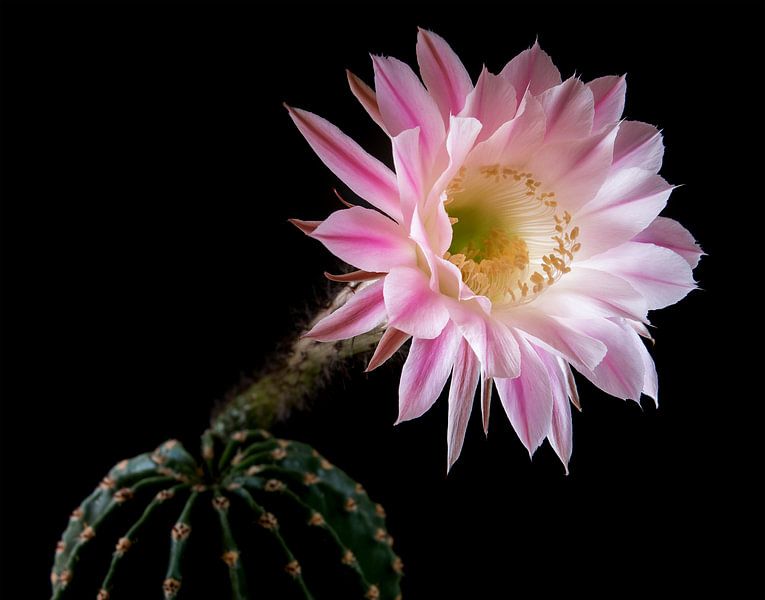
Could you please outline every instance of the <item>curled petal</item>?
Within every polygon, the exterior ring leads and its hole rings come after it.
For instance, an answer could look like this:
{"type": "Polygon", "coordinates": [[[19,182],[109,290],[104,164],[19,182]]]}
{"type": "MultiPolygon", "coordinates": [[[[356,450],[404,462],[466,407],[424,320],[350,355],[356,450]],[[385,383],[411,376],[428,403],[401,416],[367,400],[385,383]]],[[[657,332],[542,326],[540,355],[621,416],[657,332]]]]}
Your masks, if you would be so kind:
{"type": "Polygon", "coordinates": [[[377,279],[385,275],[384,273],[363,271],[358,270],[348,273],[336,275],[326,272],[325,271],[324,276],[331,281],[338,282],[354,282],[367,281],[377,279]]]}
{"type": "Polygon", "coordinates": [[[383,295],[383,281],[378,281],[358,291],[342,306],[316,324],[305,336],[324,342],[333,341],[350,338],[367,332],[379,325],[385,320],[386,313],[383,295]]]}
{"type": "Polygon", "coordinates": [[[393,327],[388,326],[384,332],[366,369],[366,372],[371,372],[386,362],[392,356],[396,353],[399,349],[411,336],[393,327]]]}
{"type": "Polygon", "coordinates": [[[322,221],[309,221],[297,219],[292,218],[287,220],[305,234],[308,235],[312,234],[319,225],[321,225],[322,221]]]}

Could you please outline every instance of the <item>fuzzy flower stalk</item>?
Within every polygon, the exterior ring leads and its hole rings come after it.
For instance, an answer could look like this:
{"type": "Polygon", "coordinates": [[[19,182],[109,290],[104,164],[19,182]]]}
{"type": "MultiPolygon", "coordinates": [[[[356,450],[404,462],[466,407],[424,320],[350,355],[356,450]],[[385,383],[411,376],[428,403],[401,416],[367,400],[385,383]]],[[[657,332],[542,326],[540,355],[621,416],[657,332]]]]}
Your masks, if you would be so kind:
{"type": "Polygon", "coordinates": [[[348,72],[351,91],[392,142],[393,171],[332,124],[311,112],[287,107],[292,120],[324,164],[369,207],[349,206],[320,221],[293,220],[294,224],[356,270],[339,278],[363,283],[340,307],[317,323],[307,335],[318,341],[345,340],[385,327],[367,370],[376,369],[411,339],[400,381],[398,423],[419,417],[434,404],[451,376],[448,397],[448,468],[458,459],[477,389],[479,394],[484,430],[488,431],[490,403],[494,388],[515,431],[531,455],[547,439],[567,469],[572,450],[571,404],[580,407],[571,366],[603,391],[618,398],[639,401],[642,394],[658,399],[656,366],[640,337],[648,338],[648,311],[674,304],[696,287],[692,272],[702,253],[691,234],[676,221],[659,216],[673,189],[659,174],[664,149],[660,132],[650,124],[622,119],[626,87],[625,77],[606,76],[585,83],[575,76],[562,81],[558,70],[537,44],[515,57],[496,75],[483,68],[475,84],[450,46],[435,33],[420,30],[416,50],[421,80],[408,65],[393,58],[373,56],[374,89],[348,72]]]}

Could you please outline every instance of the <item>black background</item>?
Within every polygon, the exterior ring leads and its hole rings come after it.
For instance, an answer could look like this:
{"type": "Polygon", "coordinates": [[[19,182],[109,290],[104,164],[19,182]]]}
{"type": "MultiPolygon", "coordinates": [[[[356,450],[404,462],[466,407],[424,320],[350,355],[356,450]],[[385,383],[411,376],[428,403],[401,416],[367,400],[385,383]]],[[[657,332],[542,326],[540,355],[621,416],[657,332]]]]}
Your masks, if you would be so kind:
{"type": "Polygon", "coordinates": [[[483,64],[496,71],[538,37],[566,77],[628,73],[627,116],[662,127],[667,148],[662,175],[679,187],[665,213],[684,222],[709,253],[696,272],[702,290],[654,316],[661,409],[610,399],[580,379],[584,413],[575,415],[575,449],[568,478],[547,444],[530,460],[497,405],[487,442],[474,412],[462,458],[445,477],[445,401],[420,419],[394,428],[398,365],[365,376],[355,365],[320,398],[311,414],[297,417],[280,432],[312,443],[363,484],[389,511],[389,524],[407,568],[405,598],[549,598],[563,594],[597,598],[762,597],[763,571],[763,11],[738,4],[620,5],[470,2],[429,7],[390,5],[259,9],[253,6],[3,6],[2,25],[2,414],[2,597],[45,598],[53,548],[70,512],[114,462],[176,436],[194,448],[214,400],[261,363],[326,288],[321,271],[338,267],[331,255],[287,225],[286,217],[321,218],[338,207],[330,189],[337,182],[305,145],[281,106],[282,100],[324,115],[388,161],[387,142],[346,90],[344,67],[371,81],[368,51],[413,61],[417,24],[448,38],[475,77],[483,64]]]}

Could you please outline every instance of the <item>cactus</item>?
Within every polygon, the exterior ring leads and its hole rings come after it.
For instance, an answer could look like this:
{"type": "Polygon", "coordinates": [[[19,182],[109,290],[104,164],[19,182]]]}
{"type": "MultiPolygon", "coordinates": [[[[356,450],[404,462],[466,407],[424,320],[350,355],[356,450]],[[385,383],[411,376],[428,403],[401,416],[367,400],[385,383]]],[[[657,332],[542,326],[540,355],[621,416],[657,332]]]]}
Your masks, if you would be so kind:
{"type": "Polygon", "coordinates": [[[53,600],[81,599],[116,600],[123,598],[192,598],[273,599],[400,600],[401,560],[394,554],[382,507],[372,502],[362,487],[304,443],[276,439],[263,430],[245,430],[226,437],[208,430],[202,437],[202,460],[198,462],[178,441],[170,440],[151,452],[118,463],[96,489],[74,512],[57,548],[52,574],[53,600]],[[164,553],[167,571],[153,570],[164,553]],[[142,554],[155,558],[140,562],[142,554]]]}

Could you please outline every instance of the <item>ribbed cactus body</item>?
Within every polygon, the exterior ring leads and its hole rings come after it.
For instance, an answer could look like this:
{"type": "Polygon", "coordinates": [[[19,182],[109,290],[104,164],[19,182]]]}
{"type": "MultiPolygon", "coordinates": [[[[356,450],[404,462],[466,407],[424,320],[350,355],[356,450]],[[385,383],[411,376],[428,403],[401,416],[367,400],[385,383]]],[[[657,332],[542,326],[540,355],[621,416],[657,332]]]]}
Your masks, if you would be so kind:
{"type": "Polygon", "coordinates": [[[176,441],[167,441],[153,452],[117,463],[96,490],[75,510],[57,548],[52,574],[53,600],[174,599],[321,599],[395,600],[400,598],[401,563],[394,553],[381,506],[372,502],[362,487],[304,443],[273,439],[266,431],[239,431],[226,440],[208,431],[202,438],[202,461],[198,461],[176,441]]]}

